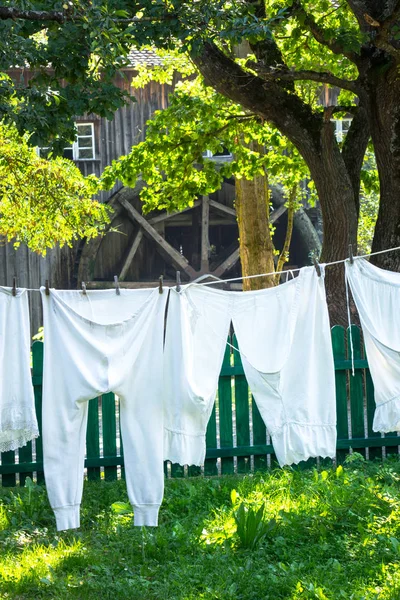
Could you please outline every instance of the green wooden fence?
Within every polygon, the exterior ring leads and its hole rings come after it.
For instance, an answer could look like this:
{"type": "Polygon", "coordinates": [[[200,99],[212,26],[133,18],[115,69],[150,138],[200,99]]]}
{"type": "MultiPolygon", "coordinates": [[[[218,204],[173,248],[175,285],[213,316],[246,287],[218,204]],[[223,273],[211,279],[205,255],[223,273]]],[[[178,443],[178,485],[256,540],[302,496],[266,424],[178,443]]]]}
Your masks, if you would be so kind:
{"type": "MultiPolygon", "coordinates": [[[[276,461],[267,432],[256,405],[250,394],[243,370],[239,353],[227,346],[218,386],[218,396],[208,426],[206,438],[207,454],[204,469],[204,475],[243,473],[276,465],[276,461]]],[[[360,339],[360,331],[356,326],[351,327],[355,361],[355,376],[351,377],[351,363],[347,351],[350,331],[337,326],[332,329],[332,340],[335,362],[338,440],[337,445],[337,461],[342,463],[351,449],[370,459],[380,458],[389,454],[398,454],[400,439],[396,432],[383,435],[371,431],[374,412],[374,389],[360,339]]],[[[86,466],[88,480],[114,480],[123,475],[123,451],[119,425],[118,402],[111,393],[90,401],[87,434],[87,451],[86,466]]],[[[0,473],[3,486],[23,485],[27,476],[35,477],[39,483],[43,480],[43,462],[42,443],[40,438],[15,452],[8,452],[0,455],[0,473]]],[[[39,426],[41,430],[41,402],[43,359],[43,344],[36,341],[32,347],[33,367],[32,373],[39,426]]],[[[197,466],[186,469],[179,465],[165,463],[166,477],[196,476],[203,472],[197,466]]],[[[311,459],[299,468],[315,465],[317,459],[311,459]]],[[[232,345],[238,347],[235,337],[232,345]]]]}

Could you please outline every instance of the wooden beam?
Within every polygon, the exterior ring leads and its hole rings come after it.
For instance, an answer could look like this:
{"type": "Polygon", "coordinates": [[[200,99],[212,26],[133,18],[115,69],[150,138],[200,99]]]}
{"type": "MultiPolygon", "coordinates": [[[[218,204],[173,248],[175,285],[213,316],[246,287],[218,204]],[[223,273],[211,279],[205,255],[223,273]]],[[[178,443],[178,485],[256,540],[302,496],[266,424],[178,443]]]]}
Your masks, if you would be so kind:
{"type": "Polygon", "coordinates": [[[274,223],[279,217],[287,211],[287,205],[286,207],[283,203],[279,208],[275,210],[270,214],[270,218],[269,219],[270,223],[274,223]]]}
{"type": "Polygon", "coordinates": [[[209,205],[217,211],[221,213],[226,216],[228,215],[236,220],[236,211],[235,209],[222,204],[214,200],[209,200],[209,205]]]}
{"type": "MultiPolygon", "coordinates": [[[[214,200],[210,200],[209,203],[212,208],[221,213],[225,215],[228,215],[236,219],[236,211],[232,208],[222,204],[214,200]]],[[[273,223],[281,216],[287,211],[287,207],[283,204],[273,211],[270,216],[270,222],[273,223]]]]}
{"type": "Polygon", "coordinates": [[[201,272],[205,273],[209,271],[209,249],[210,245],[209,240],[209,216],[210,200],[208,196],[203,196],[202,201],[202,209],[201,232],[201,272]]]}
{"type": "Polygon", "coordinates": [[[143,238],[143,233],[142,229],[139,229],[134,238],[125,261],[121,270],[119,277],[119,281],[124,281],[130,266],[137,251],[143,238]]]}
{"type": "Polygon", "coordinates": [[[164,213],[151,218],[146,221],[152,225],[161,222],[188,211],[198,206],[200,206],[200,201],[196,200],[193,205],[193,206],[186,208],[180,211],[175,211],[168,213],[164,213]]]}
{"type": "Polygon", "coordinates": [[[218,267],[213,271],[213,275],[217,277],[222,277],[223,274],[235,265],[235,264],[239,259],[239,246],[238,248],[234,250],[228,258],[218,267]]]}
{"type": "MultiPolygon", "coordinates": [[[[159,284],[159,280],[155,281],[145,281],[125,282],[125,280],[121,286],[120,285],[121,289],[139,289],[154,288],[158,288],[159,284]]],[[[110,281],[91,281],[86,284],[87,289],[115,289],[115,283],[110,281]]],[[[176,280],[164,280],[162,285],[166,288],[176,286],[176,280]]]]}
{"type": "Polygon", "coordinates": [[[120,197],[119,201],[127,212],[132,221],[139,224],[142,228],[145,236],[156,244],[157,249],[164,259],[173,264],[177,270],[181,270],[187,274],[189,278],[193,278],[196,274],[196,272],[189,264],[187,259],[168,243],[126,199],[120,197]]]}

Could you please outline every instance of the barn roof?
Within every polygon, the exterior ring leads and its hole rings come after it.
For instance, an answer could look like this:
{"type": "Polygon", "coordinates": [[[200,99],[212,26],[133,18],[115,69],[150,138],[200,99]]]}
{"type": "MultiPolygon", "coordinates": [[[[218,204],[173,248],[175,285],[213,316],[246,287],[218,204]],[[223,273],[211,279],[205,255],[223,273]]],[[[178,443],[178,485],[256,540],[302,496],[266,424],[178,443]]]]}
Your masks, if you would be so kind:
{"type": "Polygon", "coordinates": [[[141,50],[135,49],[131,49],[128,55],[129,66],[134,67],[139,64],[145,64],[149,66],[161,66],[163,63],[161,58],[155,54],[152,50],[142,49],[141,50]]]}

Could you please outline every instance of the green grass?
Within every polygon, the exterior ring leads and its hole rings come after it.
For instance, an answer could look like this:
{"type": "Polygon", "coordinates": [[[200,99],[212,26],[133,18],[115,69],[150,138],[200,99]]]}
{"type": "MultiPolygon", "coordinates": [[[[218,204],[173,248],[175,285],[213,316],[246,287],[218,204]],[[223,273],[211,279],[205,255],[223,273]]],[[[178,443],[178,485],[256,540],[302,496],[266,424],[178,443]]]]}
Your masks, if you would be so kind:
{"type": "Polygon", "coordinates": [[[131,514],[122,503],[127,501],[124,481],[85,483],[81,530],[57,533],[44,488],[32,485],[22,489],[0,489],[0,598],[27,599],[52,598],[56,599],[211,600],[309,600],[400,600],[400,462],[394,458],[382,464],[353,459],[342,467],[308,471],[285,469],[244,476],[228,476],[212,479],[170,480],[166,482],[165,498],[160,513],[160,525],[157,529],[133,528],[131,514]]]}

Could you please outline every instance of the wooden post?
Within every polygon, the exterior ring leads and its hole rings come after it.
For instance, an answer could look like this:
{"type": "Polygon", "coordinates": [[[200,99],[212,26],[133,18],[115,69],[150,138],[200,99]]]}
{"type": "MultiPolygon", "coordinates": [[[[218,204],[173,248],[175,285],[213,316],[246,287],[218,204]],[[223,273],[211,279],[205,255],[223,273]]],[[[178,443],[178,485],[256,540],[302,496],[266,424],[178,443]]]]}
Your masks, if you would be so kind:
{"type": "Polygon", "coordinates": [[[210,205],[208,196],[203,196],[202,201],[201,241],[201,273],[209,273],[209,249],[210,245],[209,240],[209,211],[210,205]]]}

